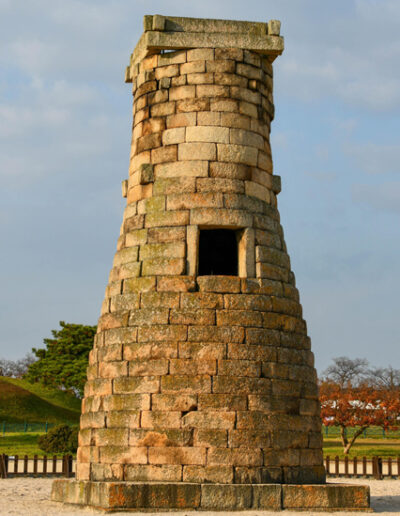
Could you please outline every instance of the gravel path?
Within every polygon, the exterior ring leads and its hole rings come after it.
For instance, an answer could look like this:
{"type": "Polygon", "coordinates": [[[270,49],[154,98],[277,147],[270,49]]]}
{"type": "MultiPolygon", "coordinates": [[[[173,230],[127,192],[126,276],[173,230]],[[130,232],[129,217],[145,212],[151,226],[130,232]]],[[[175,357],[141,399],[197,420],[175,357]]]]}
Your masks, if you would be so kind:
{"type": "MultiPolygon", "coordinates": [[[[49,501],[52,479],[22,478],[0,479],[0,515],[33,516],[71,516],[103,514],[103,512],[87,508],[77,508],[49,501]]],[[[373,509],[383,515],[400,515],[400,480],[385,480],[381,481],[360,479],[335,479],[334,482],[370,485],[371,489],[371,497],[373,509]]],[[[261,511],[235,512],[235,516],[245,515],[276,516],[277,512],[261,511]]],[[[222,513],[206,512],[181,511],[180,515],[191,516],[216,516],[222,513]]],[[[147,516],[171,516],[171,512],[167,513],[163,512],[153,513],[135,513],[147,516]]],[[[299,513],[284,511],[285,516],[295,515],[299,516],[299,513]]],[[[326,513],[309,512],[313,515],[326,515],[326,513]]],[[[126,512],[112,513],[121,516],[126,516],[126,512]]],[[[329,514],[344,515],[349,513],[338,512],[329,514]]]]}

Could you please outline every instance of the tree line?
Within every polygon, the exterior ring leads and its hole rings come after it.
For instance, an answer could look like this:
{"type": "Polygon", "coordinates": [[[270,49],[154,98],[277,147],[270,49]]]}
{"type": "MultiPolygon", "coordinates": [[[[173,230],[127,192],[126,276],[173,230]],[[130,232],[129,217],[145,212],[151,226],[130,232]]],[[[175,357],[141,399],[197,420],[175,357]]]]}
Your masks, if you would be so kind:
{"type": "Polygon", "coordinates": [[[46,386],[53,387],[69,391],[78,397],[82,397],[85,384],[89,353],[93,347],[93,342],[97,327],[87,325],[67,323],[60,321],[61,330],[52,330],[52,338],[44,338],[45,348],[33,348],[32,352],[23,359],[16,361],[0,360],[0,376],[22,377],[32,382],[39,382],[46,386]]]}
{"type": "Polygon", "coordinates": [[[367,360],[358,358],[338,357],[333,359],[333,363],[324,372],[319,382],[322,423],[327,426],[335,426],[339,428],[344,454],[347,455],[355,442],[368,427],[375,426],[380,427],[385,430],[396,429],[400,426],[400,370],[391,367],[383,368],[370,367],[367,360]],[[352,436],[349,436],[349,427],[354,429],[352,436]]]}

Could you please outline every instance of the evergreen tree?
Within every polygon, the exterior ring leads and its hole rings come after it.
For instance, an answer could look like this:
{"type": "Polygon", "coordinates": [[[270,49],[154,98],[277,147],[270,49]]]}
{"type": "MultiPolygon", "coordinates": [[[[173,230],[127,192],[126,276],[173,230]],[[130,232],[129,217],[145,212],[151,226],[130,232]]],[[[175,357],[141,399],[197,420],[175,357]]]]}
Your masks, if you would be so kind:
{"type": "Polygon", "coordinates": [[[77,396],[82,397],[84,386],[86,379],[86,371],[88,364],[88,355],[93,346],[93,341],[96,330],[96,326],[87,326],[79,324],[71,324],[60,321],[61,330],[52,330],[53,338],[45,338],[44,343],[47,347],[38,349],[34,347],[32,350],[38,360],[30,365],[25,377],[32,382],[38,382],[74,392],[77,396]]]}

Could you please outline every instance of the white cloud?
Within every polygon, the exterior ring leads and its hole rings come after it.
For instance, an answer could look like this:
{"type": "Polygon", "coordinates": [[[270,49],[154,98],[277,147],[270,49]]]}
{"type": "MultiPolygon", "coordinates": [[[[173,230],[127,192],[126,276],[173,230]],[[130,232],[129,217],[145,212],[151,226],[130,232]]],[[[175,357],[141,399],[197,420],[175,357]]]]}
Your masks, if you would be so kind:
{"type": "Polygon", "coordinates": [[[400,173],[400,145],[378,144],[370,142],[357,144],[347,142],[344,147],[344,151],[352,160],[355,165],[362,171],[371,174],[377,174],[400,173]]]}
{"type": "Polygon", "coordinates": [[[286,19],[283,24],[283,32],[286,37],[286,49],[284,55],[278,59],[278,85],[287,95],[309,101],[317,99],[334,99],[351,106],[374,111],[400,110],[400,35],[399,28],[400,10],[398,1],[384,0],[375,1],[363,0],[355,3],[346,2],[347,6],[338,11],[324,17],[320,11],[326,4],[315,5],[315,17],[306,18],[307,10],[302,13],[295,10],[285,12],[286,19]],[[296,24],[293,17],[299,18],[296,24]]]}
{"type": "Polygon", "coordinates": [[[70,0],[67,2],[58,2],[54,5],[53,1],[48,2],[50,18],[59,26],[83,30],[88,34],[95,32],[99,33],[118,29],[124,18],[124,10],[120,2],[110,1],[112,2],[93,2],[74,0],[70,0]]]}
{"type": "Polygon", "coordinates": [[[342,117],[335,117],[332,121],[334,125],[337,129],[341,131],[345,131],[347,134],[351,134],[357,128],[358,124],[358,123],[357,119],[351,117],[347,117],[347,118],[343,115],[340,116],[342,117]]]}
{"type": "Polygon", "coordinates": [[[24,74],[37,74],[47,70],[51,69],[59,57],[57,47],[49,44],[48,42],[42,41],[36,37],[31,37],[29,38],[18,38],[10,42],[7,48],[4,49],[3,55],[8,54],[8,60],[11,61],[14,66],[18,66],[24,74]]]}
{"type": "Polygon", "coordinates": [[[386,182],[378,185],[362,184],[354,184],[352,188],[352,196],[354,201],[369,205],[370,206],[379,211],[395,213],[400,214],[400,181],[396,182],[386,182]]]}
{"type": "Polygon", "coordinates": [[[398,0],[355,0],[355,6],[357,11],[362,18],[376,24],[388,23],[390,24],[397,23],[400,18],[400,5],[398,0]]]}
{"type": "MultiPolygon", "coordinates": [[[[129,93],[126,98],[127,106],[126,113],[123,105],[117,109],[107,98],[110,93],[108,89],[82,83],[72,83],[65,80],[57,80],[49,82],[40,78],[33,78],[31,82],[25,85],[17,96],[0,105],[0,175],[5,185],[24,189],[47,177],[71,177],[92,165],[93,173],[101,174],[100,169],[107,171],[105,158],[113,146],[115,154],[126,142],[126,152],[119,150],[122,161],[129,152],[129,126],[127,124],[125,138],[120,139],[125,127],[123,117],[130,118],[129,93]]],[[[121,169],[120,174],[125,174],[126,170],[121,169]]]]}
{"type": "Polygon", "coordinates": [[[0,104],[0,134],[4,139],[21,135],[25,135],[27,144],[37,138],[40,134],[32,134],[32,131],[54,130],[66,125],[86,113],[93,111],[92,116],[96,116],[96,108],[101,109],[102,96],[96,89],[85,84],[75,83],[70,83],[64,80],[58,80],[48,83],[38,77],[33,77],[31,82],[22,88],[21,95],[11,101],[0,104]]]}

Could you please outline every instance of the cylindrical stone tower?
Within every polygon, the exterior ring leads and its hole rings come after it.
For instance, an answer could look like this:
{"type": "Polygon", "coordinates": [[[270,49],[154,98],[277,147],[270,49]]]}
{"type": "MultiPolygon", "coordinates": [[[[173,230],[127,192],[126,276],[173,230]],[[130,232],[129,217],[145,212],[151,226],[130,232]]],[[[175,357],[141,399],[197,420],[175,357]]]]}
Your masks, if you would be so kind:
{"type": "Polygon", "coordinates": [[[107,507],[281,508],[281,491],[258,491],[257,484],[319,484],[325,482],[316,371],[279,218],[276,196],[280,190],[280,176],[273,175],[269,134],[274,112],[272,93],[272,61],[284,50],[278,21],[262,23],[145,16],[145,31],[133,54],[125,79],[133,85],[133,136],[128,180],[122,183],[127,204],[89,366],[82,411],[76,478],[83,482],[85,494],[53,494],[54,498],[107,507]]]}

